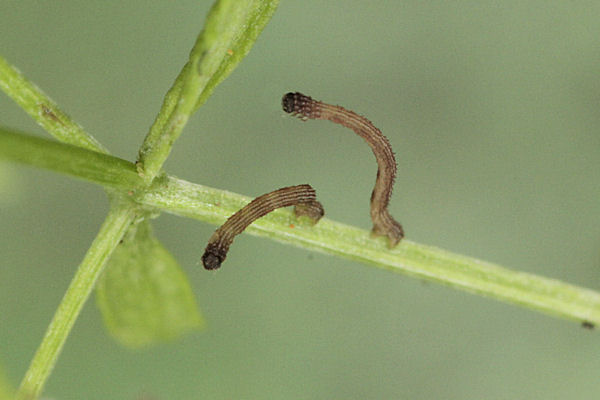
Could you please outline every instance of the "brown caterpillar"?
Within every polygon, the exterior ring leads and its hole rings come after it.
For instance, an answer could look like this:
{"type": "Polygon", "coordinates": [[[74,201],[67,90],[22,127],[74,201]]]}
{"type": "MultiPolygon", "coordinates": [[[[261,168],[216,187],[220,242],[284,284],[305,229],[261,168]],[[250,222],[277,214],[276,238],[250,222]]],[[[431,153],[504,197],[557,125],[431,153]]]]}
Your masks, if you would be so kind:
{"type": "Polygon", "coordinates": [[[236,235],[242,233],[251,223],[276,209],[294,205],[294,212],[296,216],[308,216],[316,223],[324,214],[323,206],[316,200],[315,190],[307,184],[282,188],[258,197],[231,216],[223,225],[216,230],[209,240],[202,258],[203,266],[208,270],[218,269],[226,257],[228,250],[236,235]]]}
{"type": "Polygon", "coordinates": [[[388,235],[390,247],[394,247],[404,236],[403,228],[388,212],[389,201],[391,196],[396,173],[396,161],[389,142],[385,136],[367,119],[342,107],[328,104],[315,100],[308,96],[296,92],[285,94],[282,99],[283,110],[299,117],[303,120],[312,119],[321,119],[330,121],[351,129],[366,141],[371,148],[377,160],[378,168],[376,182],[370,198],[371,208],[370,212],[373,223],[372,233],[376,235],[388,235]]]}

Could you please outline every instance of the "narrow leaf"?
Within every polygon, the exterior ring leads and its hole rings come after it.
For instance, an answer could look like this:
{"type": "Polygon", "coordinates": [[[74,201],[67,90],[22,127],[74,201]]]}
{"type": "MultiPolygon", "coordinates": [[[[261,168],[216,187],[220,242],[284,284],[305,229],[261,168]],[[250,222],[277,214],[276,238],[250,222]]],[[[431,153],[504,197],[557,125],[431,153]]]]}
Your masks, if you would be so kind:
{"type": "MultiPolygon", "coordinates": [[[[218,66],[203,90],[197,103],[196,108],[200,107],[212,93],[215,87],[220,83],[236,68],[238,63],[246,56],[278,6],[279,0],[255,0],[246,2],[244,7],[239,6],[240,1],[220,1],[228,5],[219,7],[215,6],[206,25],[205,31],[213,30],[219,32],[221,26],[229,26],[228,36],[216,36],[214,47],[222,56],[218,66]],[[227,7],[231,7],[235,3],[235,16],[231,17],[232,12],[228,12],[227,7]],[[239,22],[233,24],[232,19],[239,22]]],[[[209,37],[205,35],[200,38],[209,37]]]]}
{"type": "Polygon", "coordinates": [[[132,190],[143,183],[136,171],[134,164],[106,154],[51,140],[28,135],[5,129],[0,127],[0,160],[8,160],[63,173],[100,184],[128,190],[132,190]]]}
{"type": "Polygon", "coordinates": [[[216,86],[227,77],[248,52],[277,7],[278,0],[217,0],[210,11],[203,30],[198,37],[186,64],[165,97],[162,107],[139,152],[140,171],[147,182],[155,178],[169,154],[173,144],[180,134],[192,114],[210,95],[216,86]]]}
{"type": "Polygon", "coordinates": [[[0,88],[10,97],[41,126],[50,134],[60,141],[76,146],[104,153],[109,153],[96,139],[83,130],[83,128],[62,111],[55,102],[33,83],[26,78],[18,69],[11,65],[4,59],[0,56],[0,88]]]}

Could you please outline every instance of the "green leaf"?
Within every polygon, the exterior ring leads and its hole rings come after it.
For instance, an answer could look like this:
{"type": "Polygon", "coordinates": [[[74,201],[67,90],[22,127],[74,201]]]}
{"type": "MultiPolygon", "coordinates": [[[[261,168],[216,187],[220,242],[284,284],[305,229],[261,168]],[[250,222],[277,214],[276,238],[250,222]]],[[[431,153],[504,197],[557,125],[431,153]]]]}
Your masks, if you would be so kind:
{"type": "Polygon", "coordinates": [[[215,43],[211,46],[221,55],[221,60],[213,65],[218,65],[200,96],[196,105],[196,109],[201,106],[212,93],[215,87],[220,83],[235,69],[237,65],[249,52],[257,38],[271,18],[278,5],[279,0],[253,0],[243,2],[245,6],[240,6],[240,0],[231,0],[217,2],[209,14],[205,30],[198,40],[197,46],[203,40],[208,43],[215,43]],[[226,29],[227,35],[223,34],[226,29]]]}
{"type": "Polygon", "coordinates": [[[6,160],[18,162],[63,173],[105,185],[108,185],[129,191],[134,189],[143,183],[136,171],[134,164],[112,156],[72,145],[20,133],[0,127],[0,160],[6,160]]]}
{"type": "Polygon", "coordinates": [[[114,252],[97,286],[97,303],[102,313],[105,324],[111,335],[119,342],[127,347],[136,348],[175,339],[192,330],[203,327],[203,321],[199,313],[194,296],[187,278],[173,257],[154,236],[149,221],[144,221],[130,229],[119,246],[114,252]]]}
{"type": "Polygon", "coordinates": [[[146,182],[152,181],[158,174],[170,152],[174,142],[178,138],[190,117],[209,96],[217,85],[227,77],[250,50],[258,36],[270,19],[278,4],[278,0],[217,0],[209,12],[203,31],[199,35],[190,53],[189,59],[165,97],[163,104],[155,121],[147,135],[139,152],[139,169],[146,182]]]}
{"type": "Polygon", "coordinates": [[[10,97],[44,129],[50,134],[62,142],[90,150],[105,153],[109,153],[96,139],[89,134],[78,124],[59,108],[57,104],[51,99],[39,88],[31,82],[17,69],[0,56],[0,89],[10,97]]]}

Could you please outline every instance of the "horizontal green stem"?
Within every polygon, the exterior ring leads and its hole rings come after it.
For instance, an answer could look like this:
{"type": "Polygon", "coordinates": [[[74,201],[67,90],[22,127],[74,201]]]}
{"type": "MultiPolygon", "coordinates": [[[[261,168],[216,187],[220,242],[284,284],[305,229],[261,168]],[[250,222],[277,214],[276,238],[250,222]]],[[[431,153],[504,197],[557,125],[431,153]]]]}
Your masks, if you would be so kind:
{"type": "Polygon", "coordinates": [[[61,143],[51,140],[26,135],[0,128],[0,160],[5,159],[59,172],[101,184],[123,189],[131,189],[143,183],[133,164],[124,160],[101,153],[84,149],[76,146],[61,143]]]}
{"type": "MultiPolygon", "coordinates": [[[[278,210],[254,222],[248,229],[248,233],[361,262],[381,268],[433,281],[572,320],[600,324],[600,293],[551,279],[507,269],[499,266],[431,247],[404,240],[394,250],[388,250],[384,238],[372,239],[368,231],[323,218],[314,228],[298,223],[289,210],[278,210]]],[[[139,180],[135,174],[133,164],[115,157],[95,153],[54,142],[51,147],[44,139],[29,137],[22,139],[15,138],[15,134],[0,130],[0,159],[6,158],[71,174],[100,184],[123,189],[136,184],[139,180]],[[18,154],[31,146],[34,158],[18,154]],[[53,161],[43,161],[46,156],[53,161]],[[101,173],[106,166],[108,173],[101,173]],[[60,162],[65,162],[67,166],[60,166],[60,162]],[[67,165],[80,166],[74,168],[67,165]]],[[[144,206],[215,224],[219,224],[250,201],[248,197],[191,183],[171,177],[164,177],[156,180],[148,190],[138,189],[133,195],[133,200],[144,206]]]]}
{"type": "MultiPolygon", "coordinates": [[[[600,324],[600,293],[552,279],[511,270],[503,267],[436,248],[404,240],[395,249],[389,250],[384,238],[372,238],[369,231],[340,223],[324,218],[313,227],[295,223],[295,218],[290,210],[277,210],[252,224],[247,230],[249,234],[269,238],[296,246],[342,257],[392,271],[439,283],[543,312],[551,315],[581,322],[600,324]]],[[[221,190],[210,188],[169,177],[160,182],[150,191],[138,199],[141,203],[175,214],[217,224],[222,223],[226,218],[249,202],[251,198],[221,190]]]]}
{"type": "Polygon", "coordinates": [[[49,133],[62,142],[67,143],[84,148],[100,152],[107,153],[106,149],[94,138],[83,130],[81,127],[59,108],[57,104],[53,101],[39,88],[23,76],[24,75],[0,56],[0,88],[10,97],[40,125],[49,133]]]}
{"type": "Polygon", "coordinates": [[[87,252],[61,302],[33,359],[16,396],[16,400],[26,400],[38,398],[42,391],[44,385],[53,368],[67,338],[82,308],[90,294],[108,258],[119,242],[125,232],[135,218],[135,208],[130,205],[117,205],[111,209],[97,236],[87,252]]]}

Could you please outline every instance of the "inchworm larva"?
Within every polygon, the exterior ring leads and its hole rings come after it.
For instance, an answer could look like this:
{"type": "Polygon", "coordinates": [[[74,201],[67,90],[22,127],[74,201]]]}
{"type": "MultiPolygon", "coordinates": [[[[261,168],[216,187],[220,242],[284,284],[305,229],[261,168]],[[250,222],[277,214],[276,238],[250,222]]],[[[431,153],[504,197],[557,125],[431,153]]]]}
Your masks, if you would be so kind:
{"type": "Polygon", "coordinates": [[[344,126],[351,129],[365,140],[371,148],[377,160],[378,168],[376,182],[371,197],[371,218],[373,222],[372,232],[376,235],[387,235],[391,247],[393,247],[403,238],[404,234],[402,227],[389,213],[387,209],[391,195],[396,172],[396,162],[389,141],[369,120],[357,114],[342,107],[328,104],[316,100],[297,92],[285,94],[282,99],[282,106],[284,111],[298,116],[303,120],[312,119],[324,119],[344,126]]]}
{"type": "Polygon", "coordinates": [[[282,188],[258,197],[231,216],[223,225],[216,230],[209,240],[208,244],[202,257],[204,268],[210,270],[218,269],[226,257],[229,248],[235,236],[244,231],[251,223],[276,209],[294,205],[294,212],[296,216],[308,216],[316,223],[324,214],[323,206],[316,200],[315,190],[307,184],[282,188]]]}

